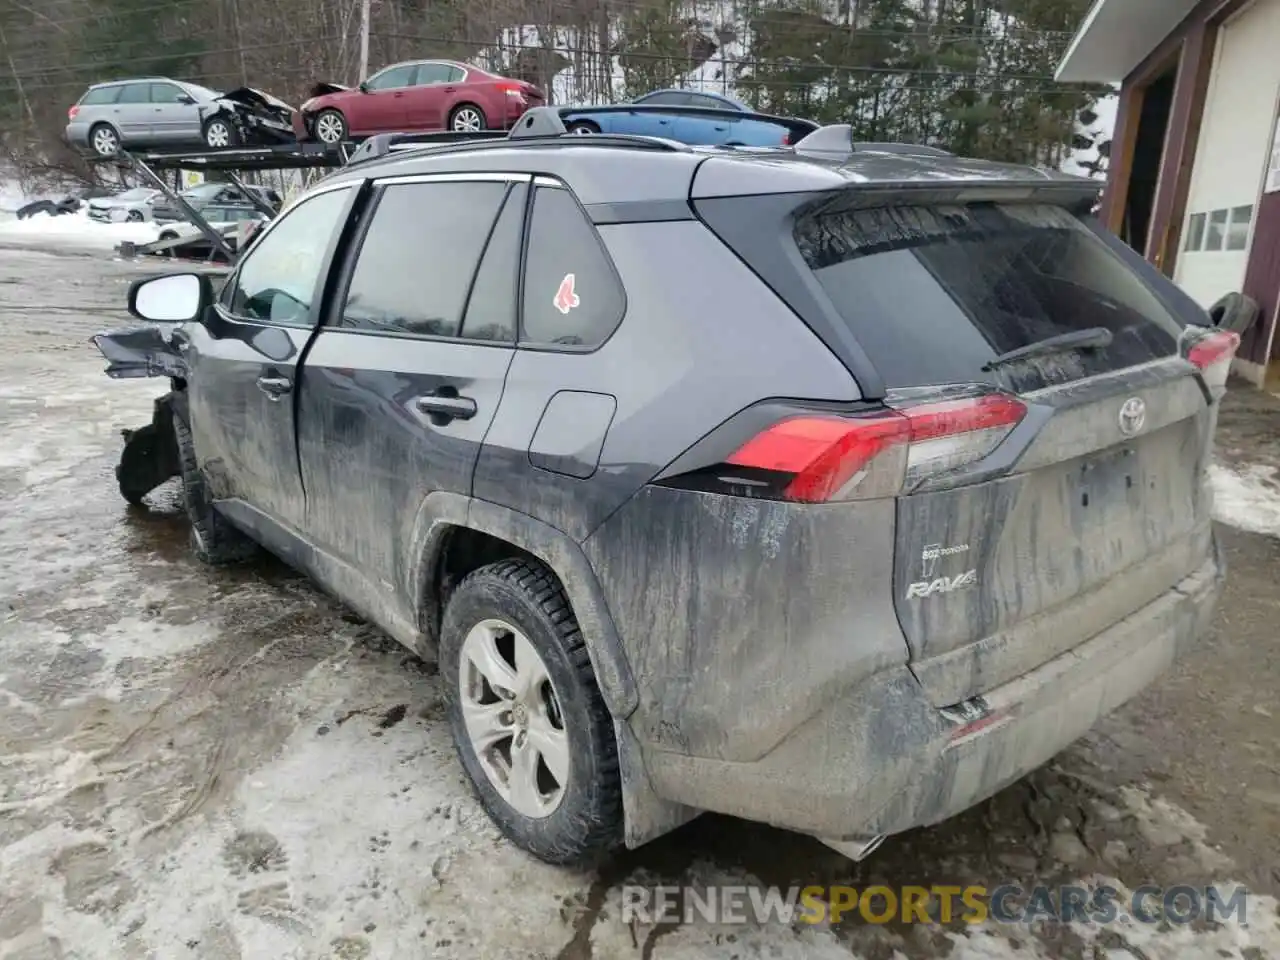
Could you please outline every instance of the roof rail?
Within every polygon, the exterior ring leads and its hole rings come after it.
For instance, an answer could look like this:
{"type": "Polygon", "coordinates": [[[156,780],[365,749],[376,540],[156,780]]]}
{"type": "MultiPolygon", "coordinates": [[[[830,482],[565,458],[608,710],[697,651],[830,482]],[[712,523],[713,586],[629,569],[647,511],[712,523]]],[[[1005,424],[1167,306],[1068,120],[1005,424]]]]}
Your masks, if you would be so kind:
{"type": "Polygon", "coordinates": [[[927,145],[897,142],[856,142],[852,145],[855,151],[869,151],[907,155],[924,156],[954,156],[954,154],[941,148],[927,145]]]}
{"type": "Polygon", "coordinates": [[[820,157],[849,156],[856,152],[877,152],[921,156],[954,156],[947,151],[932,146],[894,142],[866,142],[853,140],[853,127],[848,124],[835,124],[821,127],[803,138],[795,145],[794,150],[796,154],[820,157]]]}
{"type": "Polygon", "coordinates": [[[689,145],[657,137],[619,134],[594,134],[583,136],[567,133],[562,116],[575,111],[569,107],[536,107],[525,112],[511,130],[451,131],[428,133],[384,133],[369,137],[350,155],[347,166],[384,157],[394,151],[464,149],[486,147],[532,146],[552,144],[603,147],[625,147],[663,151],[690,151],[689,145]]]}

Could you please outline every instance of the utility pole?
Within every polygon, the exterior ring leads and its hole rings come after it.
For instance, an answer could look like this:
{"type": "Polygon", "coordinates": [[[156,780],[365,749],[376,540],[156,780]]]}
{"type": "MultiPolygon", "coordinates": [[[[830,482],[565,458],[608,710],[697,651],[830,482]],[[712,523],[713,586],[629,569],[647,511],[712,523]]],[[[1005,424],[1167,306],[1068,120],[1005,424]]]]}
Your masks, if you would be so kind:
{"type": "Polygon", "coordinates": [[[362,4],[361,18],[360,49],[360,66],[358,82],[363,82],[368,76],[369,57],[370,24],[371,18],[371,0],[361,0],[362,4]]]}

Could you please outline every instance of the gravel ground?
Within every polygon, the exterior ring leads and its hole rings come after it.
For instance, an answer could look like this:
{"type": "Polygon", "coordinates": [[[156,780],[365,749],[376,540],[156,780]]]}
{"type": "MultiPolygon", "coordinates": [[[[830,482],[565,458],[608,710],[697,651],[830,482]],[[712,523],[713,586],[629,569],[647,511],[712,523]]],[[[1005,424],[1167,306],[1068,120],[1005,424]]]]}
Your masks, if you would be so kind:
{"type": "MultiPolygon", "coordinates": [[[[185,524],[164,490],[149,510],[130,510],[113,489],[120,428],[144,423],[161,382],[109,382],[87,335],[122,323],[125,286],[140,268],[99,258],[0,248],[0,851],[0,959],[13,960],[152,958],[543,958],[860,957],[1280,957],[1276,896],[1280,875],[1280,751],[1277,722],[1280,539],[1223,526],[1232,573],[1215,635],[1166,679],[1039,772],[954,821],[894,838],[857,866],[807,838],[710,815],[593,873],[567,871],[536,864],[503,841],[474,802],[453,757],[434,671],[275,562],[211,571],[188,557],[185,524]],[[1248,923],[964,925],[778,924],[623,924],[619,889],[626,882],[900,885],[1099,882],[1125,887],[1240,882],[1250,888],[1248,923]]],[[[1229,470],[1266,479],[1280,456],[1280,401],[1238,390],[1223,410],[1221,448],[1229,470]]]]}

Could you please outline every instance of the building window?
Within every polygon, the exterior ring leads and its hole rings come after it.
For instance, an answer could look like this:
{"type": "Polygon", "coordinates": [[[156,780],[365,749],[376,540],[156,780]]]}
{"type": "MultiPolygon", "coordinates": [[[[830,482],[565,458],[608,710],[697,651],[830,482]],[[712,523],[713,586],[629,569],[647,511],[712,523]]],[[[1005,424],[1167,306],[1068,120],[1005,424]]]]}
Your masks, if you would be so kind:
{"type": "Polygon", "coordinates": [[[1201,250],[1204,238],[1206,221],[1206,214],[1201,213],[1192,215],[1189,223],[1185,248],[1188,252],[1201,250]]]}
{"type": "Polygon", "coordinates": [[[1235,207],[1231,210],[1230,221],[1227,231],[1226,240],[1226,249],[1230,251],[1242,251],[1247,249],[1253,212],[1253,205],[1235,207]]]}
{"type": "Polygon", "coordinates": [[[1212,211],[1209,215],[1205,243],[1203,249],[1207,251],[1222,251],[1225,237],[1229,211],[1225,209],[1212,211]]]}

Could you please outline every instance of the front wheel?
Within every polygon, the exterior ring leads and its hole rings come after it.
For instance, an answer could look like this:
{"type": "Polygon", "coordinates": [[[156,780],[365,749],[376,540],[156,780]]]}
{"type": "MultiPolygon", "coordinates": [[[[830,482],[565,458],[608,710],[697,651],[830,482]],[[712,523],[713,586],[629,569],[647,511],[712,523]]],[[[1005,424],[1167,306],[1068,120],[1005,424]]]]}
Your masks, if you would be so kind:
{"type": "Polygon", "coordinates": [[[478,132],[487,128],[485,115],[479,107],[472,104],[461,104],[455,108],[450,115],[449,128],[455,132],[478,132]]]}
{"type": "Polygon", "coordinates": [[[548,863],[585,864],[616,848],[622,839],[622,810],[619,768],[611,718],[603,702],[579,627],[560,584],[546,568],[529,560],[505,560],[477,570],[462,580],[448,601],[441,630],[440,663],[445,685],[450,728],[458,755],[480,801],[498,828],[517,845],[548,863]]]}
{"type": "Polygon", "coordinates": [[[314,135],[318,141],[327,145],[335,145],[344,141],[348,138],[348,125],[342,113],[335,109],[327,109],[317,115],[313,127],[314,135]]]}
{"type": "Polygon", "coordinates": [[[223,517],[215,511],[194,450],[194,442],[190,429],[176,412],[173,419],[179,466],[182,479],[184,503],[191,527],[191,549],[201,561],[211,565],[222,565],[248,559],[257,553],[257,545],[236,529],[223,517]]]}
{"type": "Polygon", "coordinates": [[[599,126],[590,121],[575,121],[569,125],[568,132],[577,135],[582,135],[597,134],[601,132],[599,126]]]}
{"type": "Polygon", "coordinates": [[[203,137],[205,143],[210,149],[217,150],[226,149],[238,145],[239,139],[236,128],[226,119],[219,117],[214,117],[204,124],[203,137]]]}

